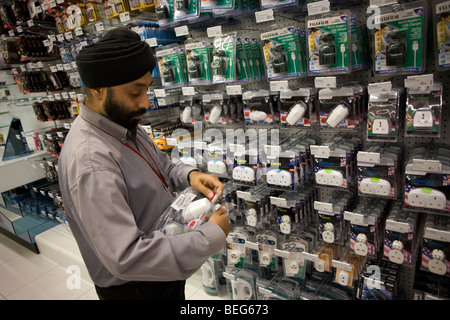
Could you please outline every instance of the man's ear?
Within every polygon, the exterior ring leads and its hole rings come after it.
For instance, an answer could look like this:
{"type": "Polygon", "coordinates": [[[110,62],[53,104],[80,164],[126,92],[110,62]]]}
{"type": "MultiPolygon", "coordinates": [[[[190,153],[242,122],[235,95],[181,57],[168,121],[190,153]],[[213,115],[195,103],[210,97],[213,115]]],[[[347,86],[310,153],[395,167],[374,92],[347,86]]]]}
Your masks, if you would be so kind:
{"type": "Polygon", "coordinates": [[[107,91],[107,90],[106,86],[105,88],[90,88],[91,94],[94,99],[99,100],[101,101],[105,99],[107,91]]]}

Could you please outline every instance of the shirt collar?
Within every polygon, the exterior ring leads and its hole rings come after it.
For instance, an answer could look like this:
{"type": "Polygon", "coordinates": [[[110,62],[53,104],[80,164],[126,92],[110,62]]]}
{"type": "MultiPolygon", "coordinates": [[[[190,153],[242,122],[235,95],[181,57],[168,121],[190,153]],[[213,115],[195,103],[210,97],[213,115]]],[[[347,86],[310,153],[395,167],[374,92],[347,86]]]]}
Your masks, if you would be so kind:
{"type": "Polygon", "coordinates": [[[127,140],[128,129],[127,129],[112,121],[106,117],[94,111],[88,107],[82,104],[80,110],[80,116],[87,121],[93,125],[98,127],[112,135],[123,142],[127,140]]]}

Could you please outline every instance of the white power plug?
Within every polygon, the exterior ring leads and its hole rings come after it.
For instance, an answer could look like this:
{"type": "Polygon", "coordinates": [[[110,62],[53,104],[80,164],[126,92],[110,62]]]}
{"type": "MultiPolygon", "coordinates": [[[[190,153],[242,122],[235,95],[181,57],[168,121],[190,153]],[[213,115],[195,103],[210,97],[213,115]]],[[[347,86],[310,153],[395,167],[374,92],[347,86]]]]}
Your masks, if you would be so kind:
{"type": "Polygon", "coordinates": [[[443,210],[446,208],[446,204],[447,200],[446,197],[443,192],[442,192],[438,190],[432,189],[432,191],[427,194],[427,207],[433,208],[434,209],[443,210]]]}
{"type": "Polygon", "coordinates": [[[434,116],[432,110],[418,110],[414,113],[413,120],[413,127],[416,129],[427,130],[431,130],[434,126],[434,116]]]}
{"type": "Polygon", "coordinates": [[[192,114],[192,109],[189,105],[188,107],[185,107],[182,113],[181,117],[181,121],[184,123],[188,123],[190,122],[191,112],[192,114]]]}
{"type": "Polygon", "coordinates": [[[319,259],[319,260],[314,263],[314,268],[315,266],[316,271],[320,272],[324,272],[325,271],[326,263],[324,260],[319,259]]]}
{"type": "Polygon", "coordinates": [[[389,196],[390,194],[391,189],[391,185],[387,180],[378,178],[365,178],[367,179],[363,179],[360,183],[360,191],[365,194],[377,195],[384,196],[389,196]]]}
{"type": "Polygon", "coordinates": [[[402,264],[404,261],[403,249],[404,247],[402,242],[398,240],[394,240],[392,243],[392,247],[388,255],[389,260],[397,264],[402,264]]]}
{"type": "Polygon", "coordinates": [[[266,120],[267,116],[267,114],[265,112],[261,111],[254,111],[249,113],[249,119],[253,122],[258,122],[258,123],[266,120]]]}
{"type": "Polygon", "coordinates": [[[211,203],[209,199],[205,198],[201,198],[201,199],[193,201],[183,210],[182,215],[184,222],[188,222],[193,220],[209,210],[211,206],[211,203]]]}
{"type": "Polygon", "coordinates": [[[217,123],[222,113],[222,108],[219,106],[214,106],[212,110],[210,111],[209,120],[210,123],[213,124],[217,123]]]}
{"type": "Polygon", "coordinates": [[[361,233],[359,233],[356,238],[356,241],[358,242],[355,243],[353,248],[355,253],[361,256],[366,256],[368,253],[367,241],[367,237],[365,234],[361,233]]]}
{"type": "Polygon", "coordinates": [[[441,275],[445,275],[447,272],[447,268],[445,262],[445,254],[442,250],[438,249],[434,249],[432,252],[432,258],[428,263],[428,267],[430,271],[436,274],[441,275]]]}
{"type": "Polygon", "coordinates": [[[290,125],[292,126],[296,124],[304,115],[306,111],[307,107],[305,103],[301,101],[300,101],[292,107],[289,112],[286,118],[286,122],[290,125]]]}
{"type": "Polygon", "coordinates": [[[378,135],[389,135],[391,131],[391,127],[389,119],[385,118],[378,118],[373,120],[372,129],[372,133],[378,135]]]}
{"type": "Polygon", "coordinates": [[[337,105],[328,116],[326,122],[330,127],[334,128],[336,127],[346,119],[349,114],[349,110],[345,105],[341,104],[337,105]]]}
{"type": "Polygon", "coordinates": [[[329,243],[334,243],[335,239],[335,237],[334,230],[335,230],[334,226],[331,222],[327,222],[326,224],[325,222],[324,229],[325,229],[322,233],[322,237],[324,242],[329,243]]]}
{"type": "Polygon", "coordinates": [[[300,264],[298,261],[294,260],[285,260],[285,264],[287,273],[292,274],[290,275],[295,275],[299,273],[300,269],[300,264]]]}
{"type": "Polygon", "coordinates": [[[207,168],[208,172],[212,173],[221,174],[226,174],[227,171],[225,163],[222,161],[216,160],[212,160],[207,163],[207,168]]]}

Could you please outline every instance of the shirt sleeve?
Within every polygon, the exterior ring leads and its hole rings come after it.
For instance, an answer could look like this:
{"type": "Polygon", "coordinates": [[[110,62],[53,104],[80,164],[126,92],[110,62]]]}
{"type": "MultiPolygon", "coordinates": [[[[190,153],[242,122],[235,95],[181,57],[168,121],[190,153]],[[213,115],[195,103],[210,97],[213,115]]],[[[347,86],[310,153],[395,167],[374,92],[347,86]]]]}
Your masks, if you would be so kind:
{"type": "MultiPolygon", "coordinates": [[[[101,262],[115,277],[127,281],[164,281],[185,280],[198,270],[207,258],[216,253],[225,246],[225,234],[219,226],[211,222],[207,222],[194,231],[179,235],[168,236],[158,231],[146,233],[137,227],[134,216],[127,203],[127,191],[126,186],[120,174],[109,170],[98,170],[82,175],[78,180],[76,186],[71,189],[71,211],[76,211],[75,219],[96,256],[101,262]]],[[[160,213],[153,213],[159,216],[160,213]]]]}

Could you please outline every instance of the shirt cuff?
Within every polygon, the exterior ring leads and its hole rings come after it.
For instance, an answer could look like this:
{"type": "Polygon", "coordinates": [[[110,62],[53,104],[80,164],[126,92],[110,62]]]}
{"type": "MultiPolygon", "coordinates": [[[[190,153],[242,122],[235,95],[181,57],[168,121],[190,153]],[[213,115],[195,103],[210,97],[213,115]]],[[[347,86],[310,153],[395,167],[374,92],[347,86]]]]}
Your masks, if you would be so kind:
{"type": "Polygon", "coordinates": [[[226,236],[222,228],[215,223],[211,222],[206,222],[197,229],[200,233],[201,232],[208,241],[210,245],[210,254],[211,256],[215,254],[225,247],[226,243],[226,236]]]}
{"type": "Polygon", "coordinates": [[[188,171],[187,176],[187,181],[190,187],[190,181],[189,176],[191,172],[196,171],[201,171],[199,169],[195,168],[191,169],[193,170],[188,171]]]}

